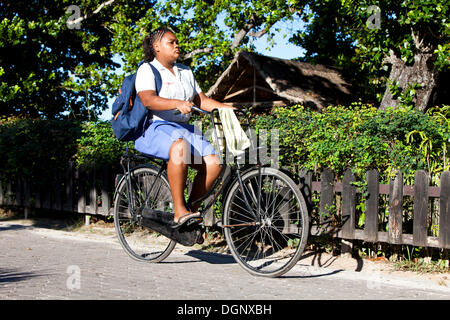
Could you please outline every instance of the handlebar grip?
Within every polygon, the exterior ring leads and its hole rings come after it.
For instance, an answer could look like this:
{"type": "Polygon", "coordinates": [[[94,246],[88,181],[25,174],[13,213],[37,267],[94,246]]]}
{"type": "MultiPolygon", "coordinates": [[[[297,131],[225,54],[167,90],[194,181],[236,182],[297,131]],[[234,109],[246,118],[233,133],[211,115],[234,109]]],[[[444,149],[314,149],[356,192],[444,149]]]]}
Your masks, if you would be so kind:
{"type": "MultiPolygon", "coordinates": [[[[208,114],[210,113],[206,111],[201,109],[200,108],[196,106],[192,106],[192,108],[191,106],[192,110],[202,113],[208,114]]],[[[181,114],[181,112],[177,109],[175,109],[173,113],[175,115],[181,114]]]]}

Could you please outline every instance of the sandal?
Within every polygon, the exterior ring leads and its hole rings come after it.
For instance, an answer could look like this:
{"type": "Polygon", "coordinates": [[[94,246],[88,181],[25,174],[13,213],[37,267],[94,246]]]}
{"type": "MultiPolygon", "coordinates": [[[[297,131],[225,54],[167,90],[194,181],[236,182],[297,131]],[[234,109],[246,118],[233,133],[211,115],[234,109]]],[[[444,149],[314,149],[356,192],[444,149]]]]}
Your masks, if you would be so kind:
{"type": "Polygon", "coordinates": [[[192,223],[199,222],[203,219],[202,218],[199,212],[194,213],[190,212],[187,213],[179,218],[178,221],[173,221],[173,225],[171,225],[171,228],[176,229],[177,229],[183,226],[184,225],[189,225],[192,223]]]}

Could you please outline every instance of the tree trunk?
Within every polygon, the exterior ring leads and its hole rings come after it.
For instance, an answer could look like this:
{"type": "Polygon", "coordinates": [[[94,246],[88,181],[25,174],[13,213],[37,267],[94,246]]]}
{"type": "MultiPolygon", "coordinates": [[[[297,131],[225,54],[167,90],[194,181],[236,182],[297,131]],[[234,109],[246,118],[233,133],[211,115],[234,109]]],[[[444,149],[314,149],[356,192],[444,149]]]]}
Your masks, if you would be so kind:
{"type": "Polygon", "coordinates": [[[416,84],[420,85],[415,91],[415,95],[412,101],[417,109],[424,112],[432,101],[432,96],[437,85],[438,77],[439,73],[437,68],[434,64],[434,60],[433,53],[435,49],[435,45],[418,32],[411,30],[411,34],[415,47],[414,61],[413,65],[406,65],[391,49],[389,57],[385,58],[384,63],[390,63],[392,67],[384,96],[381,103],[380,108],[383,109],[390,106],[395,107],[400,102],[393,95],[389,88],[389,84],[397,84],[402,93],[406,92],[409,86],[416,84]]]}
{"type": "MultiPolygon", "coordinates": [[[[415,91],[415,96],[413,100],[416,108],[422,111],[425,111],[430,101],[434,89],[437,84],[438,70],[434,65],[432,60],[433,56],[431,53],[426,53],[418,52],[414,57],[414,64],[410,66],[406,64],[391,51],[390,56],[384,61],[392,65],[388,83],[396,83],[403,93],[410,86],[416,83],[420,86],[415,91]]],[[[388,84],[381,103],[380,110],[390,106],[394,107],[398,105],[399,101],[394,97],[389,88],[388,84]]]]}

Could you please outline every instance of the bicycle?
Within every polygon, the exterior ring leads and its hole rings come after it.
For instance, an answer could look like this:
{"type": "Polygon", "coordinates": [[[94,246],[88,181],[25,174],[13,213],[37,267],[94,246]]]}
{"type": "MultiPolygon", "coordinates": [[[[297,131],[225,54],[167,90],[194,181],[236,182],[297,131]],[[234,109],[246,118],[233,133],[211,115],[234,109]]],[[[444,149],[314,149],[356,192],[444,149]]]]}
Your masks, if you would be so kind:
{"type": "MultiPolygon", "coordinates": [[[[216,224],[223,229],[228,248],[238,264],[251,274],[259,276],[277,277],[289,271],[297,262],[302,254],[308,238],[309,228],[309,219],[306,203],[296,183],[285,173],[278,169],[262,165],[258,157],[256,165],[241,165],[239,160],[229,164],[223,162],[221,172],[212,189],[198,201],[202,203],[211,196],[213,198],[203,204],[202,218],[216,201],[221,193],[223,197],[223,219],[216,224]]],[[[133,258],[140,261],[159,262],[167,258],[178,242],[188,247],[197,243],[205,229],[203,223],[194,223],[179,230],[167,227],[173,219],[173,205],[166,170],[166,162],[142,154],[134,155],[129,154],[127,149],[120,162],[125,173],[117,183],[114,200],[114,223],[119,240],[126,253],[133,258]],[[131,168],[130,163],[138,159],[147,162],[131,168]]],[[[208,112],[193,106],[193,110],[204,113],[210,116],[213,131],[217,142],[220,123],[217,109],[208,112]]],[[[245,125],[249,128],[249,120],[244,111],[234,110],[246,119],[245,125]]]]}

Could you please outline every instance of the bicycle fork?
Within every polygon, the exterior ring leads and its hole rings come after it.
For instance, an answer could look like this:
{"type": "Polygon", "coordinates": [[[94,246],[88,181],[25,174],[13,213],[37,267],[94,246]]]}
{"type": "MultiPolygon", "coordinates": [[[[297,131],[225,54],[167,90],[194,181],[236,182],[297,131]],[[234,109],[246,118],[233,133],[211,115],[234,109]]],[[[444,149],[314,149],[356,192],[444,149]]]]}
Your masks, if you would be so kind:
{"type": "MultiPolygon", "coordinates": [[[[222,225],[223,228],[228,227],[254,226],[261,225],[261,216],[260,212],[261,208],[260,199],[261,195],[259,191],[258,195],[254,195],[256,194],[251,195],[249,191],[249,195],[254,197],[257,203],[257,210],[258,216],[254,211],[251,206],[246,194],[245,187],[241,176],[240,171],[239,163],[237,163],[238,168],[237,168],[236,172],[239,185],[243,198],[245,204],[247,208],[248,212],[250,212],[255,220],[255,222],[246,223],[229,225],[222,225]]],[[[261,168],[262,167],[258,166],[259,178],[259,190],[261,190],[260,185],[261,187],[261,168]]]]}

